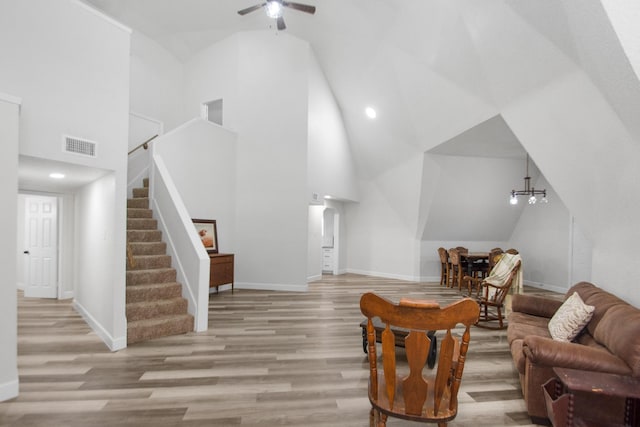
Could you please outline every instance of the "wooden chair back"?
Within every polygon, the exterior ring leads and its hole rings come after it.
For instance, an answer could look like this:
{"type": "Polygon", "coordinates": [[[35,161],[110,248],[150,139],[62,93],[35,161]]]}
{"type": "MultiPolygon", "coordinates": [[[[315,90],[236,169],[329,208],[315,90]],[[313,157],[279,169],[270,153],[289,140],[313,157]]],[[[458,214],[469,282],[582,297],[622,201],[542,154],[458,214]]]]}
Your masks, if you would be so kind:
{"type": "Polygon", "coordinates": [[[436,422],[443,425],[456,417],[458,408],[458,394],[470,339],[470,326],[478,320],[479,306],[473,299],[465,298],[441,309],[435,301],[421,301],[402,299],[398,305],[373,293],[366,293],[361,297],[360,304],[361,311],[367,318],[368,357],[370,374],[368,395],[372,406],[370,423],[384,427],[388,416],[423,422],[436,422]],[[425,376],[423,372],[430,347],[428,331],[440,331],[444,333],[441,343],[437,364],[432,375],[425,376]],[[405,339],[406,362],[397,363],[394,327],[410,330],[405,339]],[[377,316],[385,326],[381,343],[382,369],[378,370],[378,355],[376,347],[376,336],[373,320],[377,316]],[[452,330],[461,324],[465,327],[461,340],[453,335],[452,330]]]}
{"type": "Polygon", "coordinates": [[[490,252],[488,262],[488,271],[490,272],[495,265],[498,260],[500,255],[504,253],[502,249],[500,248],[492,248],[490,252]]]}
{"type": "Polygon", "coordinates": [[[441,276],[440,285],[448,285],[449,277],[449,258],[448,253],[446,249],[442,247],[438,248],[438,252],[441,263],[441,276]]]}
{"type": "Polygon", "coordinates": [[[456,248],[452,248],[448,250],[449,262],[449,286],[453,287],[457,284],[459,289],[461,288],[462,278],[462,265],[459,250],[456,248]]]}

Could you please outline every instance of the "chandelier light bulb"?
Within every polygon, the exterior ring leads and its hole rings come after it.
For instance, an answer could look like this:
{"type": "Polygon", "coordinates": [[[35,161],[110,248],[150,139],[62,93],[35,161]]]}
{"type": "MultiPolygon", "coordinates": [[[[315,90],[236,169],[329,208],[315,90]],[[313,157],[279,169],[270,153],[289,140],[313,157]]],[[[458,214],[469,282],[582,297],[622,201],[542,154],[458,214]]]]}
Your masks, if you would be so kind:
{"type": "Polygon", "coordinates": [[[512,205],[516,205],[518,204],[518,200],[516,195],[511,195],[510,200],[510,204],[512,205]]]}
{"type": "Polygon", "coordinates": [[[544,204],[548,203],[548,198],[547,200],[546,196],[542,196],[544,197],[539,201],[544,204]]]}
{"type": "Polygon", "coordinates": [[[530,204],[535,204],[537,200],[537,198],[533,195],[529,197],[528,202],[530,204]]]}

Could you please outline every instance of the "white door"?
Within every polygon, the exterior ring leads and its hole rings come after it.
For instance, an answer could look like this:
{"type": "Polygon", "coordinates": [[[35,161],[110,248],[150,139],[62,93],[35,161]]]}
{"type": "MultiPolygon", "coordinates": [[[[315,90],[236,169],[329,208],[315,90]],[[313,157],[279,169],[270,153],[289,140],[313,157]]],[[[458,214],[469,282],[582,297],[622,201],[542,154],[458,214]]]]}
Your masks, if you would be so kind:
{"type": "Polygon", "coordinates": [[[26,196],[25,201],[25,247],[24,251],[25,261],[25,274],[26,284],[24,293],[25,297],[56,298],[57,294],[58,239],[57,230],[57,201],[56,197],[36,196],[26,196]]]}

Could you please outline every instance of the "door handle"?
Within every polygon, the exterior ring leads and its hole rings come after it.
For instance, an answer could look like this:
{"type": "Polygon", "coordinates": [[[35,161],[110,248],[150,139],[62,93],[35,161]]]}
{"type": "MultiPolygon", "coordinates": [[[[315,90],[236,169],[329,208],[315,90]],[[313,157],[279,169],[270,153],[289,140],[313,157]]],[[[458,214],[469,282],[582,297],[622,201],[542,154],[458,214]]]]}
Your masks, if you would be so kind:
{"type": "Polygon", "coordinates": [[[22,253],[26,254],[30,254],[31,253],[27,250],[26,250],[22,253]]]}

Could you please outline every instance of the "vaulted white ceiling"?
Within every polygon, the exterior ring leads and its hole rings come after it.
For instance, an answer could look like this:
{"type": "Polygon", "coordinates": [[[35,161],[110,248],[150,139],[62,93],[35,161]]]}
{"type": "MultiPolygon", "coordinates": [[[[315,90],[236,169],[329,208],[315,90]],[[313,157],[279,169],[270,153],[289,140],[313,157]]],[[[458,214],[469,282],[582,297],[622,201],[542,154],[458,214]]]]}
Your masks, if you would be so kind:
{"type": "MultiPolygon", "coordinates": [[[[412,156],[452,139],[479,125],[472,133],[480,138],[475,143],[474,152],[489,153],[493,151],[506,152],[523,157],[524,152],[514,135],[501,120],[492,120],[499,112],[494,106],[485,76],[479,70],[481,66],[468,26],[459,10],[460,2],[412,0],[323,0],[314,3],[318,9],[314,16],[285,8],[286,31],[309,42],[318,58],[342,110],[359,171],[365,176],[377,175],[412,156]],[[364,109],[369,104],[378,110],[378,119],[372,122],[365,117],[364,109]]],[[[182,61],[186,61],[198,51],[238,31],[247,30],[275,30],[273,21],[261,10],[240,17],[236,12],[255,3],[250,0],[186,0],[178,2],[171,0],[86,0],[91,4],[128,26],[154,39],[182,61]]],[[[459,150],[463,145],[453,143],[453,151],[459,150]]],[[[447,152],[444,146],[437,153],[447,152]]]]}
{"type": "MultiPolygon", "coordinates": [[[[550,158],[544,163],[545,149],[531,146],[550,139],[541,128],[532,133],[521,121],[527,115],[522,100],[534,100],[538,94],[582,76],[597,90],[629,134],[640,143],[640,85],[609,16],[601,0],[352,0],[300,0],[318,7],[314,16],[285,8],[286,33],[308,41],[319,61],[341,109],[359,175],[365,179],[379,177],[421,154],[525,159],[525,148],[552,186],[561,173],[555,170],[557,160],[550,158]],[[379,117],[373,122],[364,115],[365,106],[374,106],[379,117]],[[524,134],[529,136],[528,145],[518,139],[524,134]],[[520,124],[518,132],[512,127],[514,121],[520,124]]],[[[236,11],[255,4],[253,0],[84,0],[112,17],[157,41],[182,62],[202,49],[238,31],[265,30],[276,32],[274,23],[261,9],[242,17],[236,11]]],[[[423,230],[440,230],[449,222],[443,210],[440,220],[432,210],[423,230]]],[[[441,189],[433,194],[432,206],[447,206],[452,196],[441,189]]],[[[492,218],[490,204],[476,203],[473,209],[486,209],[478,216],[492,218]]],[[[544,107],[544,102],[535,103],[538,114],[544,107]]],[[[556,127],[562,130],[562,118],[558,117],[556,127]]],[[[450,161],[437,162],[440,167],[447,167],[450,161]]]]}
{"type": "MultiPolygon", "coordinates": [[[[286,32],[309,42],[318,58],[342,110],[361,174],[368,176],[376,175],[420,151],[425,151],[462,134],[468,146],[470,132],[476,138],[476,152],[508,152],[523,157],[524,153],[513,133],[499,120],[492,120],[513,94],[545,84],[566,69],[578,64],[586,69],[609,97],[633,131],[640,135],[640,126],[629,112],[640,105],[640,90],[627,71],[617,70],[617,82],[612,80],[613,73],[594,59],[600,55],[625,57],[620,46],[610,44],[616,36],[600,0],[583,2],[540,0],[479,1],[472,0],[303,0],[318,7],[315,16],[285,8],[286,32]],[[368,104],[378,109],[378,119],[371,123],[362,112],[368,104]],[[551,61],[547,57],[551,50],[556,52],[551,61]]],[[[273,21],[261,9],[241,17],[236,12],[261,1],[245,0],[85,0],[110,16],[156,40],[180,60],[185,61],[200,50],[238,31],[249,30],[276,30],[273,21]]],[[[436,151],[441,154],[447,151],[444,146],[436,151]]]]}

